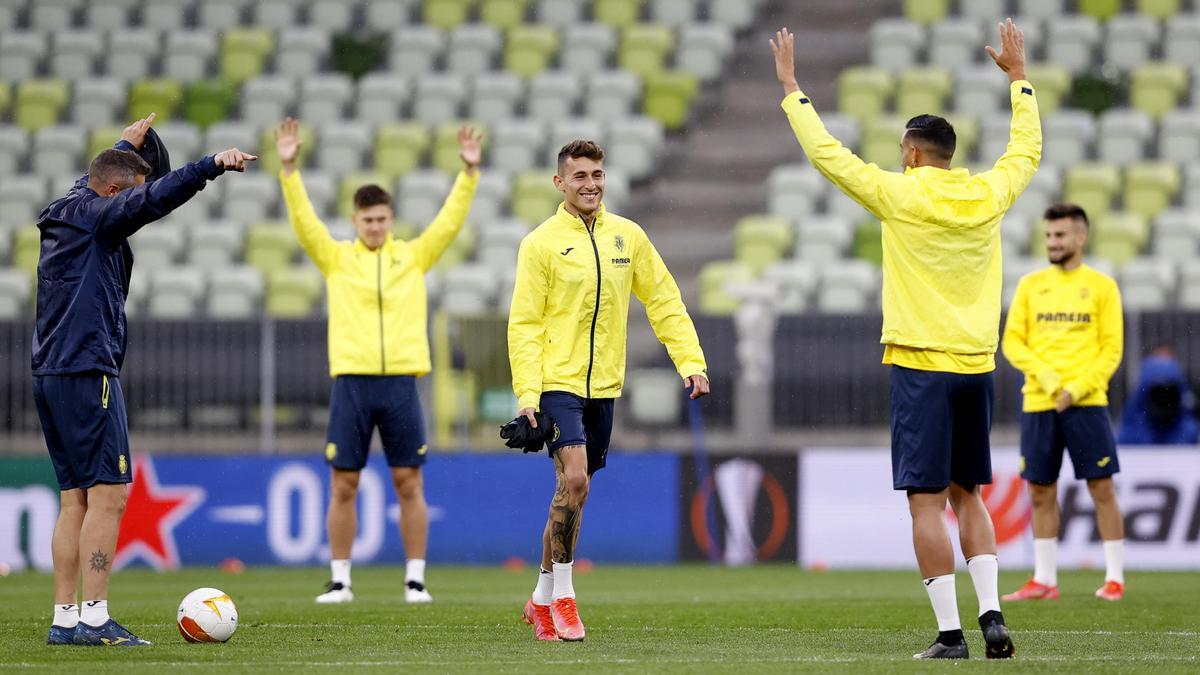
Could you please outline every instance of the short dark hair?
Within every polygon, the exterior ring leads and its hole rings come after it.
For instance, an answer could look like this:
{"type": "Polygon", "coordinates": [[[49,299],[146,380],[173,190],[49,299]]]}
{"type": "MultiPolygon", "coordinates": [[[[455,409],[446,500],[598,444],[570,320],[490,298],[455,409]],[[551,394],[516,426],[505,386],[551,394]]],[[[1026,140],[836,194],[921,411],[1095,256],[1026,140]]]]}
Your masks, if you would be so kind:
{"type": "Polygon", "coordinates": [[[138,175],[145,176],[151,174],[151,166],[135,152],[113,148],[100,152],[91,162],[89,168],[89,182],[93,181],[126,185],[132,185],[138,175]]]}
{"type": "Polygon", "coordinates": [[[1075,204],[1067,203],[1058,203],[1052,205],[1044,211],[1043,218],[1048,221],[1068,218],[1076,222],[1082,223],[1086,229],[1091,227],[1087,215],[1083,208],[1075,204]]]}
{"type": "Polygon", "coordinates": [[[935,154],[944,160],[952,160],[956,147],[956,132],[948,120],[940,116],[924,114],[911,118],[906,125],[906,134],[911,138],[919,141],[935,154]]]}
{"type": "Polygon", "coordinates": [[[559,150],[557,161],[559,174],[564,170],[567,158],[587,158],[599,162],[604,160],[605,154],[604,150],[595,142],[591,140],[581,139],[570,141],[559,150]]]}
{"type": "Polygon", "coordinates": [[[354,195],[353,199],[355,210],[359,210],[382,204],[391,207],[391,198],[389,193],[380,186],[373,184],[368,184],[357,189],[354,195]]]}

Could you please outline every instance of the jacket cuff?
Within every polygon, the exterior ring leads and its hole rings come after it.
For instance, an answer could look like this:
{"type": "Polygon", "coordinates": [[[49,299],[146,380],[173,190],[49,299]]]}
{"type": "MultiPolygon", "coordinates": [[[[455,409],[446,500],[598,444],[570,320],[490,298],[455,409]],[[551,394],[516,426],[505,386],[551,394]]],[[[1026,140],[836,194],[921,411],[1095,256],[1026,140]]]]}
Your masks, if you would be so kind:
{"type": "Polygon", "coordinates": [[[676,369],[681,378],[685,379],[694,375],[701,375],[708,379],[706,364],[691,362],[676,369]]]}
{"type": "Polygon", "coordinates": [[[1010,93],[1013,98],[1023,95],[1035,95],[1036,91],[1031,83],[1026,80],[1018,80],[1010,83],[1010,93]]]}
{"type": "Polygon", "coordinates": [[[526,394],[518,398],[518,409],[522,410],[526,408],[532,408],[536,411],[540,411],[540,394],[526,394]]]}
{"type": "Polygon", "coordinates": [[[114,146],[114,149],[123,150],[133,152],[138,152],[137,148],[130,142],[124,139],[120,139],[114,146]]]}
{"type": "Polygon", "coordinates": [[[1073,404],[1077,404],[1090,393],[1082,383],[1074,382],[1064,384],[1063,389],[1071,394],[1073,404]]]}
{"type": "Polygon", "coordinates": [[[781,106],[786,112],[790,108],[797,105],[811,104],[811,101],[805,93],[801,90],[786,95],[781,102],[781,106]]]}
{"type": "Polygon", "coordinates": [[[204,157],[196,163],[202,173],[207,180],[213,180],[221,175],[226,171],[222,168],[217,166],[215,162],[215,155],[209,155],[204,157]]]}

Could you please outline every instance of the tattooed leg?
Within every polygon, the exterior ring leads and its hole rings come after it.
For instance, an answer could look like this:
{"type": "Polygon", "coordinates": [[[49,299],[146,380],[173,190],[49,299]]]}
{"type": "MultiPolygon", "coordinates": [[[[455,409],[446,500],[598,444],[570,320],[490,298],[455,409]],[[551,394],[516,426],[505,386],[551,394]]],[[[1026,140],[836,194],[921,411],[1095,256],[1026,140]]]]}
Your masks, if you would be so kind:
{"type": "Polygon", "coordinates": [[[584,446],[568,446],[555,452],[556,480],[556,489],[551,504],[548,524],[551,561],[555,563],[565,563],[573,561],[580,523],[580,514],[588,493],[588,483],[586,450],[584,446]]]}
{"type": "Polygon", "coordinates": [[[109,580],[120,522],[127,498],[127,484],[98,484],[86,490],[87,510],[83,518],[79,541],[79,565],[83,578],[83,600],[107,599],[109,580]]]}
{"type": "Polygon", "coordinates": [[[55,604],[74,604],[79,602],[77,596],[80,577],[80,533],[87,507],[87,500],[84,491],[79,489],[72,489],[60,492],[60,509],[52,539],[52,554],[55,590],[55,604]]]}

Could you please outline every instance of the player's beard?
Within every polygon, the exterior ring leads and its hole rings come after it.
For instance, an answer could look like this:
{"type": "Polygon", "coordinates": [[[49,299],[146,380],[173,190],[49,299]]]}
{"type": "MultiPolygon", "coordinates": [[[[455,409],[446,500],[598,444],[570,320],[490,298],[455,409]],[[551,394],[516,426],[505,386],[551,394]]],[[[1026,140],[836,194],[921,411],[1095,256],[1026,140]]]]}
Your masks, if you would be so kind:
{"type": "Polygon", "coordinates": [[[1062,265],[1069,261],[1074,257],[1075,253],[1073,250],[1069,252],[1064,252],[1057,255],[1051,254],[1048,256],[1050,264],[1058,265],[1062,265]]]}

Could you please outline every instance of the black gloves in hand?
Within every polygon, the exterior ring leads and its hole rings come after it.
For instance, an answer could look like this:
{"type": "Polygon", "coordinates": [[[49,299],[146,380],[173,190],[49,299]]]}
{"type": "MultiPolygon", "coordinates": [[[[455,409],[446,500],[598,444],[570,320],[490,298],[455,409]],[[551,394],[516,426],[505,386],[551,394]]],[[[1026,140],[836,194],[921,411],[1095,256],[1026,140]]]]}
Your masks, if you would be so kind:
{"type": "Polygon", "coordinates": [[[545,444],[553,440],[555,423],[553,418],[547,414],[538,411],[535,415],[537,422],[537,428],[533,428],[528,419],[522,415],[500,427],[500,437],[506,441],[507,448],[522,449],[524,453],[540,452],[545,444]]]}

